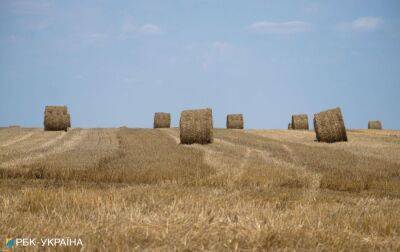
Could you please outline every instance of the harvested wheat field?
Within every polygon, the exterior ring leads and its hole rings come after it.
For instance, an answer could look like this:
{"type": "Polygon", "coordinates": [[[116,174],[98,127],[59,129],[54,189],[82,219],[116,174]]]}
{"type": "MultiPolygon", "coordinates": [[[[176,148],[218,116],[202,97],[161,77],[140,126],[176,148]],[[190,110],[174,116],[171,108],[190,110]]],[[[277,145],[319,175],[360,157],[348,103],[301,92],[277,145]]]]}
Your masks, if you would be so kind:
{"type": "Polygon", "coordinates": [[[69,237],[82,239],[86,251],[111,249],[115,251],[138,250],[321,250],[400,250],[400,131],[347,130],[348,142],[329,144],[315,141],[315,133],[309,131],[277,130],[252,130],[236,131],[221,129],[213,129],[213,143],[206,145],[181,145],[179,129],[131,129],[124,127],[113,129],[72,129],[67,132],[20,128],[0,128],[0,238],[11,237],[69,237]]]}

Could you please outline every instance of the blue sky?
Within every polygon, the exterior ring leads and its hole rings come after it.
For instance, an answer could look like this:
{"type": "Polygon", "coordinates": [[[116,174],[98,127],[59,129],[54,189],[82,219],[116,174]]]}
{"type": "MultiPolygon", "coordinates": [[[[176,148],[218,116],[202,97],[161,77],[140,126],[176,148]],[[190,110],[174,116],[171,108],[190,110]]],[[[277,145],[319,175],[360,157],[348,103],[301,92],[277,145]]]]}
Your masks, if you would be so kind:
{"type": "Polygon", "coordinates": [[[311,122],[313,113],[337,106],[342,108],[347,128],[365,128],[369,119],[381,119],[385,128],[400,129],[400,0],[287,1],[220,1],[216,0],[138,1],[100,1],[0,0],[0,126],[17,125],[42,127],[44,105],[68,104],[74,127],[117,127],[123,125],[131,127],[152,127],[154,111],[172,112],[174,126],[179,122],[179,113],[184,109],[212,107],[215,127],[225,127],[226,113],[244,113],[246,128],[286,128],[292,113],[307,113],[311,122]]]}

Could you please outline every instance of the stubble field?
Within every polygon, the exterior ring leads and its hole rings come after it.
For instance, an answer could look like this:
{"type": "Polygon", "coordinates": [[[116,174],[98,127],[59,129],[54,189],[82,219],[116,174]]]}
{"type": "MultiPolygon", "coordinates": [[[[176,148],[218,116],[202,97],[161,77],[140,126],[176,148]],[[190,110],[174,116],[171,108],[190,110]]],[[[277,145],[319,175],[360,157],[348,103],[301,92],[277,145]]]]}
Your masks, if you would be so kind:
{"type": "Polygon", "coordinates": [[[17,237],[72,237],[81,238],[86,249],[139,250],[262,250],[266,249],[333,250],[400,250],[400,131],[354,130],[348,132],[349,142],[330,144],[314,142],[315,135],[312,131],[264,130],[214,130],[214,143],[207,145],[179,145],[179,129],[83,129],[75,128],[67,132],[45,132],[41,129],[13,128],[1,128],[0,136],[0,238],[17,237]]]}

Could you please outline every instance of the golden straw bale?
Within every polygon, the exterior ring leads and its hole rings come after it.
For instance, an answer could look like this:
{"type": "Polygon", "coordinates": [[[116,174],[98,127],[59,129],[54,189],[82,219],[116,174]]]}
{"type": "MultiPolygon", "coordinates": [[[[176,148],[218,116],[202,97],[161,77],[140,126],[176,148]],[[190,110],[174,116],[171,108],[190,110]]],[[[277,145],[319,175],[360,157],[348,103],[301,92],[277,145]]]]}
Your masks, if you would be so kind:
{"type": "Polygon", "coordinates": [[[171,117],[170,113],[156,112],[154,115],[154,125],[153,123],[154,128],[170,128],[171,121],[171,117]]]}
{"type": "Polygon", "coordinates": [[[212,110],[208,108],[207,109],[187,110],[181,112],[179,129],[180,127],[180,140],[181,144],[191,144],[195,143],[204,144],[211,143],[213,140],[213,129],[212,110]]]}
{"type": "Polygon", "coordinates": [[[318,141],[324,142],[331,143],[339,141],[347,141],[347,135],[345,126],[342,114],[340,108],[335,108],[333,109],[327,110],[314,115],[314,128],[316,133],[316,137],[318,141]]]}
{"type": "Polygon", "coordinates": [[[241,114],[230,114],[228,115],[227,116],[226,127],[229,129],[242,129],[244,128],[244,124],[243,115],[241,114]]]}

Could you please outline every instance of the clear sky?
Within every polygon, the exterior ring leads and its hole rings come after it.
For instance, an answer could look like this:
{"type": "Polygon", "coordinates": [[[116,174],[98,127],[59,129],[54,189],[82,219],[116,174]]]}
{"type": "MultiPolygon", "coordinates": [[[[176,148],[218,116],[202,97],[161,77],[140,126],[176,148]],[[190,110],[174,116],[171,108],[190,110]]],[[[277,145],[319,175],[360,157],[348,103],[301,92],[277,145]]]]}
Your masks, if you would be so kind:
{"type": "Polygon", "coordinates": [[[42,127],[44,105],[68,105],[74,127],[152,127],[154,111],[172,112],[174,127],[178,124],[180,112],[185,109],[212,107],[215,127],[225,127],[226,113],[244,113],[246,128],[286,128],[292,113],[307,113],[311,122],[314,113],[340,105],[344,114],[346,126],[352,128],[365,128],[369,119],[381,119],[385,128],[400,129],[400,0],[339,0],[316,1],[298,0],[255,1],[181,0],[172,1],[158,0],[100,1],[0,0],[0,126],[17,125],[42,127]]]}

